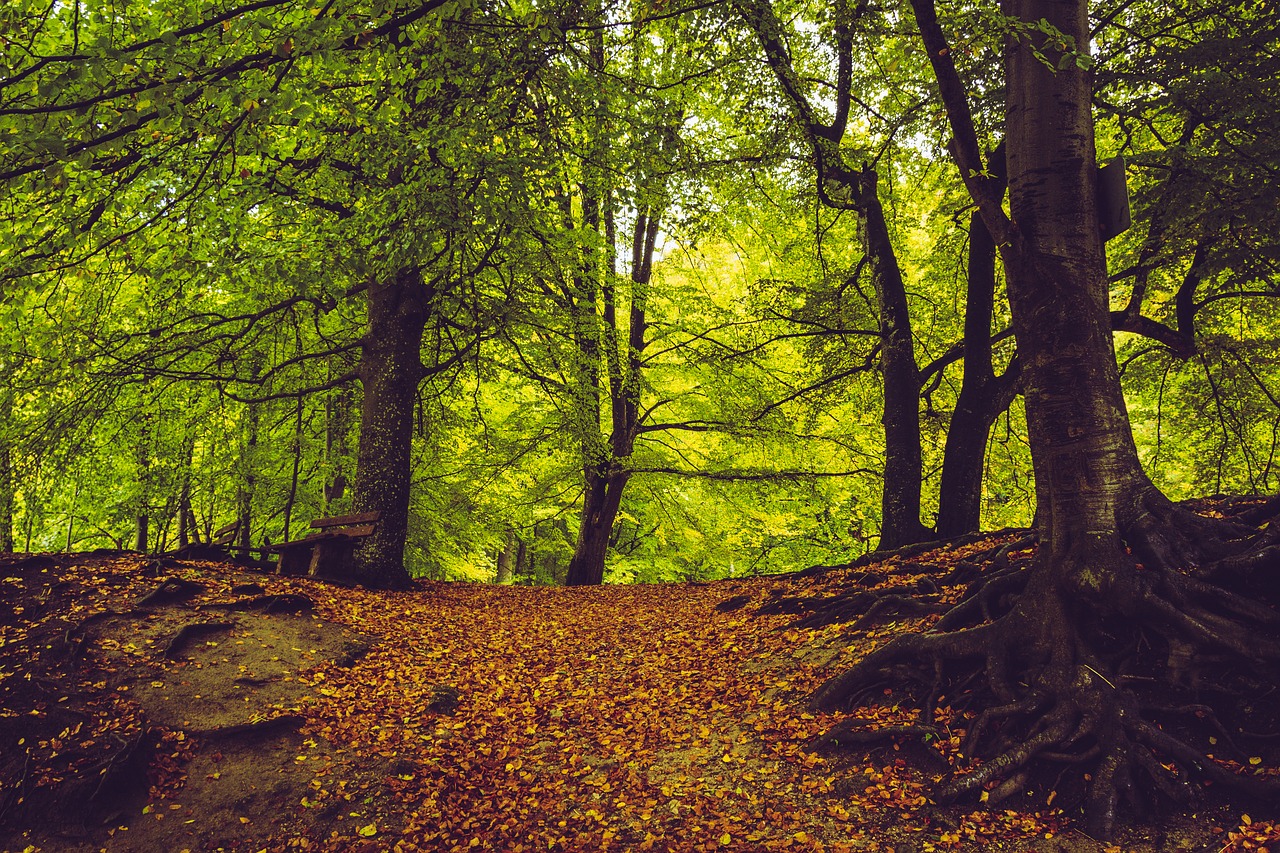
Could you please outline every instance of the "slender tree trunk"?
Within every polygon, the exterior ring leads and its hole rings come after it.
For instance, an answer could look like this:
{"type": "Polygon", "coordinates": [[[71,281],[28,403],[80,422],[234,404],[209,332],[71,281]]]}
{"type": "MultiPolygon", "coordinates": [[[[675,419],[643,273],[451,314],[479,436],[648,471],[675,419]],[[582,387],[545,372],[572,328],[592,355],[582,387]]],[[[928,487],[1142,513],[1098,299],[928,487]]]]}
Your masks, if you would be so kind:
{"type": "Polygon", "coordinates": [[[12,552],[14,548],[14,513],[16,500],[13,473],[12,450],[7,433],[13,414],[13,402],[10,393],[0,394],[0,551],[12,552]]]}
{"type": "Polygon", "coordinates": [[[403,561],[407,536],[411,478],[410,463],[416,390],[423,373],[420,351],[433,293],[416,268],[404,268],[385,282],[371,283],[367,291],[369,328],[363,343],[359,373],[364,392],[352,510],[358,513],[380,511],[381,517],[374,534],[367,539],[356,555],[358,580],[379,588],[406,587],[410,581],[403,561]]]}
{"type": "MultiPolygon", "coordinates": [[[[566,578],[566,585],[592,585],[602,583],[612,530],[630,474],[628,467],[639,428],[639,410],[642,357],[645,346],[647,301],[659,221],[643,210],[637,217],[633,241],[630,308],[625,358],[619,354],[615,298],[611,282],[604,288],[606,361],[609,377],[609,408],[612,431],[607,444],[598,439],[599,427],[593,424],[595,431],[584,445],[584,497],[578,536],[566,578]]],[[[595,422],[599,423],[599,390],[595,394],[595,422]]],[[[598,390],[599,378],[596,372],[594,379],[598,390]]],[[[600,357],[595,353],[595,365],[600,357]]],[[[584,357],[592,353],[584,350],[584,357]]]]}
{"type": "Polygon", "coordinates": [[[135,522],[134,550],[143,553],[148,551],[149,540],[150,508],[152,501],[152,474],[150,458],[151,454],[151,412],[143,411],[137,420],[139,430],[135,447],[135,460],[137,467],[137,480],[138,492],[135,522]]]}
{"type": "MultiPolygon", "coordinates": [[[[987,444],[992,424],[1013,402],[1020,362],[1014,362],[1000,378],[994,374],[991,338],[991,322],[994,309],[996,246],[980,215],[975,212],[971,219],[964,335],[964,352],[962,385],[949,425],[944,453],[936,534],[945,539],[980,529],[982,488],[987,444]]],[[[1003,152],[992,165],[1003,175],[1003,152]]]]}
{"type": "Polygon", "coordinates": [[[69,553],[73,544],[73,539],[75,518],[81,487],[81,479],[78,465],[74,480],[73,496],[70,509],[68,513],[68,520],[65,546],[64,550],[69,553]]]}
{"type": "Polygon", "coordinates": [[[191,498],[192,468],[195,438],[193,434],[189,434],[184,444],[184,465],[178,501],[177,514],[178,514],[177,545],[180,549],[190,544],[195,525],[195,521],[191,498]]]}
{"type": "Polygon", "coordinates": [[[352,388],[344,386],[326,400],[325,449],[325,476],[323,486],[324,515],[334,515],[337,503],[346,496],[350,458],[349,435],[354,405],[352,388]]]}
{"type": "Polygon", "coordinates": [[[177,543],[180,549],[190,544],[193,518],[191,508],[190,483],[189,478],[184,478],[178,500],[178,520],[177,543]]]}
{"type": "Polygon", "coordinates": [[[497,568],[495,582],[499,584],[510,584],[513,580],[515,567],[518,557],[518,539],[514,529],[509,528],[502,548],[497,556],[497,568]]]}
{"type": "Polygon", "coordinates": [[[283,512],[283,532],[281,541],[286,542],[290,540],[291,518],[297,494],[300,470],[303,410],[303,400],[300,396],[296,402],[295,425],[293,440],[291,445],[292,467],[290,485],[283,512]]]}
{"type": "Polygon", "coordinates": [[[252,511],[256,492],[258,456],[257,452],[260,412],[260,404],[252,402],[246,405],[247,428],[246,440],[240,461],[241,481],[238,496],[238,545],[243,548],[248,548],[251,544],[252,511]]]}
{"type": "Polygon", "coordinates": [[[871,167],[865,167],[860,175],[862,206],[860,223],[864,248],[878,296],[881,352],[880,362],[884,397],[883,423],[886,454],[881,506],[882,522],[878,550],[887,550],[924,540],[926,529],[920,520],[922,469],[922,456],[919,418],[920,383],[905,287],[877,191],[877,175],[871,167]]]}
{"type": "Polygon", "coordinates": [[[10,447],[5,443],[0,443],[0,551],[11,553],[14,549],[14,539],[13,534],[15,497],[12,470],[12,460],[10,447]]]}

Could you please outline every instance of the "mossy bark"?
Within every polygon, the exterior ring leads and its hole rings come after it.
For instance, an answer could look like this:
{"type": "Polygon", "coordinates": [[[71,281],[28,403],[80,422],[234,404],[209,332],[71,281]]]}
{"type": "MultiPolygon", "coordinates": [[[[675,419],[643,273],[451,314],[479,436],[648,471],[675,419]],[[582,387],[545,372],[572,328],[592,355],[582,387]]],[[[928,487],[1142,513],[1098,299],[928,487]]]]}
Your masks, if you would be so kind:
{"type": "Polygon", "coordinates": [[[423,373],[420,350],[433,295],[417,268],[403,268],[386,281],[370,283],[367,291],[369,328],[364,338],[358,372],[364,390],[352,510],[357,513],[376,511],[382,513],[374,534],[364,541],[355,558],[356,580],[377,588],[400,588],[408,585],[409,577],[404,564],[404,550],[407,538],[411,482],[410,460],[416,392],[423,373]]]}

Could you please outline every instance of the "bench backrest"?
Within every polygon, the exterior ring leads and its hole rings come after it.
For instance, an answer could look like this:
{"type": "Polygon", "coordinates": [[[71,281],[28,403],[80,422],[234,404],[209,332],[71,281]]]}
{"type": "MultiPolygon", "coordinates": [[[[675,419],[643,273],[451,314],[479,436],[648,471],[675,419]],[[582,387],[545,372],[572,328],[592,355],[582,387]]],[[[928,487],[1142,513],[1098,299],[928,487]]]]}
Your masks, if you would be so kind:
{"type": "Polygon", "coordinates": [[[211,544],[218,545],[230,545],[235,543],[240,525],[240,521],[236,521],[223,526],[214,531],[211,539],[211,544]]]}
{"type": "Polygon", "coordinates": [[[370,512],[312,520],[310,526],[326,533],[340,533],[352,537],[363,538],[373,534],[381,515],[380,511],[370,512]]]}

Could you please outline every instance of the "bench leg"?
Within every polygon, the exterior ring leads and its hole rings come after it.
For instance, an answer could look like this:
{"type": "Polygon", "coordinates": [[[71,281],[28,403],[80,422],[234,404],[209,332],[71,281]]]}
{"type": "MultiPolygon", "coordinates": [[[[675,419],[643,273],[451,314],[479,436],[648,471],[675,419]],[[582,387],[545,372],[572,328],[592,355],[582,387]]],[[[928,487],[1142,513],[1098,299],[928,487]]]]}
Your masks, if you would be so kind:
{"type": "Polygon", "coordinates": [[[355,545],[354,541],[343,539],[317,543],[312,550],[310,564],[307,572],[309,576],[324,578],[339,578],[344,579],[350,576],[355,545]]]}
{"type": "Polygon", "coordinates": [[[276,574],[281,575],[301,575],[308,572],[308,564],[311,558],[311,548],[292,548],[281,551],[277,565],[276,574]]]}

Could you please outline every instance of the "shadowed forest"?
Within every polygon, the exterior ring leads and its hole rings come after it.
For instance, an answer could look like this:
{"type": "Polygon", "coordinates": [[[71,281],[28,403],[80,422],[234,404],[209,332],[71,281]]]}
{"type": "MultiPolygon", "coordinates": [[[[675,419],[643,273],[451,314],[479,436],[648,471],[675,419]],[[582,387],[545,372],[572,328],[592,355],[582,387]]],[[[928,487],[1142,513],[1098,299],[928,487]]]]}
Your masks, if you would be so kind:
{"type": "Polygon", "coordinates": [[[585,2],[452,0],[196,1],[10,0],[0,12],[0,837],[17,850],[834,850],[1241,851],[1280,848],[1280,610],[1280,270],[1280,34],[1272,1],[1157,3],[1146,0],[585,2]]]}

